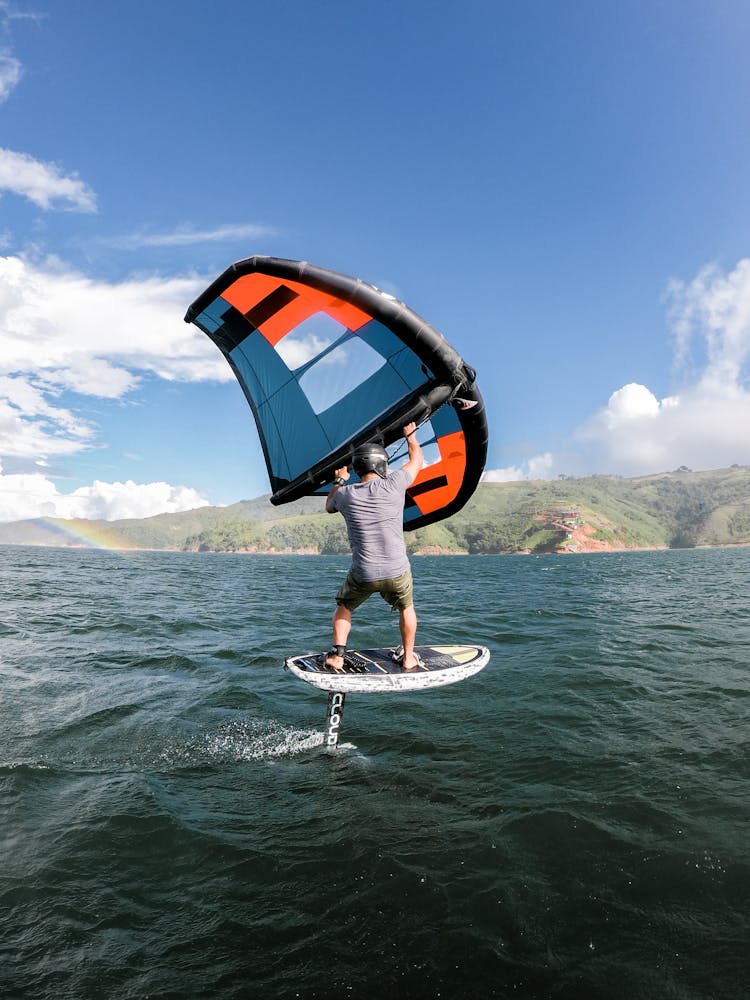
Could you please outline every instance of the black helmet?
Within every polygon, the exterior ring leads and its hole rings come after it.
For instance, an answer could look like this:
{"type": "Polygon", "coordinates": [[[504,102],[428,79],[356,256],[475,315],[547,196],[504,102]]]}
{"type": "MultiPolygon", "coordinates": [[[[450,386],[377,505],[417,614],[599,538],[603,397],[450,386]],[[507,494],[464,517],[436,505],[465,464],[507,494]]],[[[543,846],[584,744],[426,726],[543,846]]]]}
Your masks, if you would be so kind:
{"type": "Polygon", "coordinates": [[[361,477],[370,472],[376,472],[381,478],[385,478],[388,458],[386,450],[380,445],[373,442],[358,446],[354,451],[352,457],[352,465],[357,475],[361,477]]]}

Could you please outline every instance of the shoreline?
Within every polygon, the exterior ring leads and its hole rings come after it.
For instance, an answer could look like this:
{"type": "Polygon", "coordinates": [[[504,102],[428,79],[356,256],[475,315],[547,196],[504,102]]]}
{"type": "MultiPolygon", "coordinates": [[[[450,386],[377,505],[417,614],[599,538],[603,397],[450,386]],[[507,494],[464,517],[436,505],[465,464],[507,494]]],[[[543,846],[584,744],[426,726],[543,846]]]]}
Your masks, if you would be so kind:
{"type": "MultiPolygon", "coordinates": [[[[503,552],[478,552],[472,553],[467,550],[442,549],[435,547],[408,553],[410,559],[433,556],[448,557],[461,556],[475,558],[490,557],[541,556],[570,556],[596,554],[609,554],[633,552],[649,552],[745,548],[750,547],[749,541],[689,546],[617,546],[610,543],[601,543],[587,547],[576,547],[540,550],[520,549],[503,552]]],[[[324,553],[310,548],[264,549],[206,550],[176,548],[163,548],[85,544],[51,544],[39,542],[3,542],[0,546],[37,548],[78,551],[101,551],[119,553],[179,553],[188,555],[295,556],[326,556],[346,558],[349,553],[324,553]]]]}

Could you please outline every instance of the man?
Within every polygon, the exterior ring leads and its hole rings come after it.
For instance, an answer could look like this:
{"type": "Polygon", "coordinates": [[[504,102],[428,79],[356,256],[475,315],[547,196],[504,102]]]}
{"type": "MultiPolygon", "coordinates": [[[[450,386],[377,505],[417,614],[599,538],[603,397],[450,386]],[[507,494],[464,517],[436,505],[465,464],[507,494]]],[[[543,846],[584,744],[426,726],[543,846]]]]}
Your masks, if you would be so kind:
{"type": "Polygon", "coordinates": [[[424,464],[422,449],[415,438],[416,424],[412,422],[402,429],[408,448],[408,461],[394,473],[388,474],[388,457],[383,447],[371,444],[356,448],[352,458],[353,468],[360,478],[359,483],[347,487],[349,476],[347,466],[336,470],[333,486],[325,502],[328,513],[341,512],[345,518],[353,559],[347,578],[336,597],[337,607],[333,617],[333,646],[325,661],[329,669],[342,670],[353,611],[376,591],[399,615],[402,649],[396,652],[405,670],[414,670],[420,662],[414,651],[417,622],[413,601],[412,575],[403,535],[403,513],[406,489],[414,480],[424,464]]]}

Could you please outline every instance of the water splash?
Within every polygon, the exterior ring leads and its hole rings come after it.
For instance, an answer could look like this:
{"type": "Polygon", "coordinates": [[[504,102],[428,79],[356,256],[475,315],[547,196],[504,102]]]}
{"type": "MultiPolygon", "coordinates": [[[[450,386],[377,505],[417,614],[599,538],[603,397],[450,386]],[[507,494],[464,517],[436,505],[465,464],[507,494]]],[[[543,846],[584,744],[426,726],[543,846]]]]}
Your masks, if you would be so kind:
{"type": "Polygon", "coordinates": [[[245,722],[235,721],[224,723],[212,732],[204,733],[178,745],[165,749],[160,756],[160,762],[183,767],[209,763],[224,763],[292,757],[321,747],[323,743],[323,734],[319,731],[296,729],[271,720],[245,722]]]}

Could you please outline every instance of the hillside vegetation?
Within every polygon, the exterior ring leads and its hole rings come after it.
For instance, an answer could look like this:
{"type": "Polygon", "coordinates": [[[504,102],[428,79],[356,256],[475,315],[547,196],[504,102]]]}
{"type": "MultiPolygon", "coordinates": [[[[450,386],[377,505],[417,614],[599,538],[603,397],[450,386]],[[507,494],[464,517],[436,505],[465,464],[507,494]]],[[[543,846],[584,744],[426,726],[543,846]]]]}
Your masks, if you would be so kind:
{"type": "MultiPolygon", "coordinates": [[[[447,520],[406,535],[411,553],[466,553],[565,552],[715,545],[750,544],[750,467],[735,468],[695,473],[687,470],[634,478],[599,476],[542,481],[482,484],[464,510],[447,520]]],[[[63,545],[99,544],[109,547],[225,552],[299,552],[342,554],[349,551],[343,519],[324,513],[322,498],[309,498],[281,507],[270,506],[267,496],[221,508],[212,507],[136,520],[100,521],[49,519],[0,524],[0,543],[63,545]]]]}

